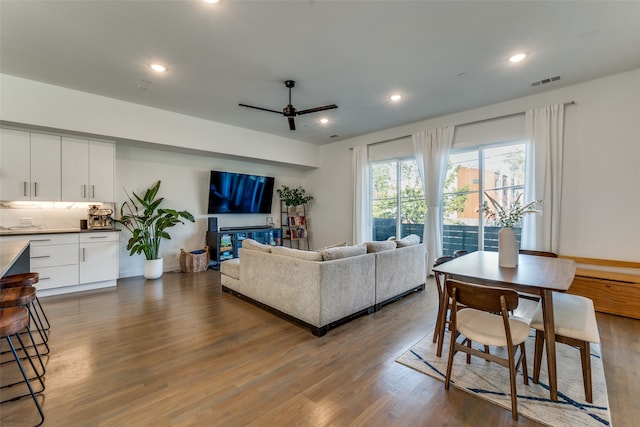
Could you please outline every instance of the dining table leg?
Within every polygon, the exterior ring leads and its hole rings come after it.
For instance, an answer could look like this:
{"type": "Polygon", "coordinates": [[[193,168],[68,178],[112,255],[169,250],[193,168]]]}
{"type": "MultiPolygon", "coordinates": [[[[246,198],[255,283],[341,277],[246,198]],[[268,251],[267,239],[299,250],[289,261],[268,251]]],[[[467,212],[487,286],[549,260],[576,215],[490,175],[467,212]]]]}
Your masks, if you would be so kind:
{"type": "Polygon", "coordinates": [[[543,315],[545,342],[546,346],[548,375],[550,395],[551,400],[558,401],[557,379],[556,352],[555,329],[553,306],[553,291],[546,289],[544,289],[541,296],[543,315]]]}

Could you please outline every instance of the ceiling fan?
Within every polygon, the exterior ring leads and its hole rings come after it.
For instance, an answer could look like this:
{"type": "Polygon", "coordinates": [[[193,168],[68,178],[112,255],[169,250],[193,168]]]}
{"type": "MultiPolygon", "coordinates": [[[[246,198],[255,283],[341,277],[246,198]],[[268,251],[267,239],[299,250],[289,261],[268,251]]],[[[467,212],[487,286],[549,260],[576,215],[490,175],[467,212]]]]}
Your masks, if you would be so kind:
{"type": "Polygon", "coordinates": [[[323,106],[299,111],[293,107],[291,100],[291,90],[295,85],[295,81],[291,80],[285,80],[285,85],[289,90],[289,104],[281,111],[273,110],[240,103],[239,106],[261,110],[281,114],[288,118],[288,121],[290,130],[296,130],[294,118],[298,115],[308,114],[311,113],[338,108],[337,105],[333,104],[323,106]]]}

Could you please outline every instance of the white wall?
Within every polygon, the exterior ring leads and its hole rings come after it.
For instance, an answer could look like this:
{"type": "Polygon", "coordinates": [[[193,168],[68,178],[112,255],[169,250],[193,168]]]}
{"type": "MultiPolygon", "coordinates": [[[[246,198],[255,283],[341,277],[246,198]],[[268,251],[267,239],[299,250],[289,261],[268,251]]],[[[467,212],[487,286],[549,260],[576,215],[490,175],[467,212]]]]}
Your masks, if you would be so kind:
{"type": "Polygon", "coordinates": [[[318,147],[307,143],[157,109],[8,75],[0,73],[0,120],[28,125],[45,127],[104,136],[112,140],[132,140],[205,151],[206,152],[264,160],[304,167],[318,167],[318,147]]]}
{"type": "Polygon", "coordinates": [[[576,105],[565,108],[565,149],[563,195],[561,223],[560,251],[561,255],[634,261],[640,261],[640,146],[640,70],[629,72],[552,91],[382,131],[321,147],[321,167],[309,174],[309,191],[317,197],[313,211],[315,237],[314,246],[319,247],[351,238],[352,198],[350,147],[394,139],[428,128],[455,125],[524,111],[538,106],[575,101],[576,105]]]}
{"type": "MultiPolygon", "coordinates": [[[[204,247],[208,221],[207,208],[209,176],[211,170],[220,170],[263,175],[276,177],[276,189],[282,185],[299,185],[303,183],[308,172],[294,168],[274,166],[189,154],[179,153],[119,144],[116,149],[116,205],[118,210],[126,198],[125,191],[141,193],[158,180],[162,180],[159,195],[165,197],[164,207],[189,211],[196,219],[195,223],[188,222],[184,225],[178,225],[168,230],[173,239],[161,242],[160,255],[164,256],[164,265],[165,271],[179,270],[179,255],[181,247],[188,251],[204,247]]],[[[129,256],[125,246],[130,235],[125,229],[120,235],[120,277],[129,277],[143,274],[143,255],[129,256]]],[[[220,227],[234,226],[265,225],[267,215],[257,214],[221,214],[216,216],[220,227]]],[[[272,213],[273,220],[279,225],[279,200],[274,190],[272,213]]]]}

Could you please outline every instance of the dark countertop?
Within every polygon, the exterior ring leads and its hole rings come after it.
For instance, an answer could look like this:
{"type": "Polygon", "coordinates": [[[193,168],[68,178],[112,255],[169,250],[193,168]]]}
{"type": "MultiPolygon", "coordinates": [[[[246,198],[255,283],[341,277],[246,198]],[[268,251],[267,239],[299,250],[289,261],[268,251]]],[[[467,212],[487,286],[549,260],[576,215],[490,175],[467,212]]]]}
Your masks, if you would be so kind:
{"type": "Polygon", "coordinates": [[[0,236],[38,235],[45,234],[53,234],[76,233],[90,233],[113,232],[119,232],[122,230],[116,229],[104,229],[82,230],[78,228],[61,228],[59,229],[0,229],[0,236]]]}
{"type": "Polygon", "coordinates": [[[3,242],[0,246],[0,277],[4,276],[5,273],[9,270],[22,254],[29,246],[29,240],[15,240],[17,241],[3,242]]]}

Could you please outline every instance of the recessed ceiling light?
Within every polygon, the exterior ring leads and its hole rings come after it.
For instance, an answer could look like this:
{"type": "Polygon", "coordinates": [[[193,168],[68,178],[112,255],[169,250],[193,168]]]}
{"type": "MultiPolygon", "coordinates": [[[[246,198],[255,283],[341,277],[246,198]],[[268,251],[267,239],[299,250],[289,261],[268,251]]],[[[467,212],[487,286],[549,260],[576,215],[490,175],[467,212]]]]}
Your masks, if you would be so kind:
{"type": "Polygon", "coordinates": [[[327,124],[329,121],[329,119],[325,118],[321,118],[320,121],[320,123],[325,124],[327,124]]]}
{"type": "Polygon", "coordinates": [[[514,55],[509,58],[509,62],[516,63],[521,61],[527,57],[527,54],[525,53],[519,53],[514,55]]]}
{"type": "Polygon", "coordinates": [[[390,100],[396,102],[402,99],[402,95],[398,94],[395,94],[390,96],[390,100]]]}
{"type": "Polygon", "coordinates": [[[151,69],[157,72],[166,72],[167,70],[168,69],[164,66],[160,64],[155,64],[155,63],[149,65],[151,69]]]}
{"type": "Polygon", "coordinates": [[[213,4],[218,3],[221,1],[219,0],[204,0],[204,2],[213,4]]]}

